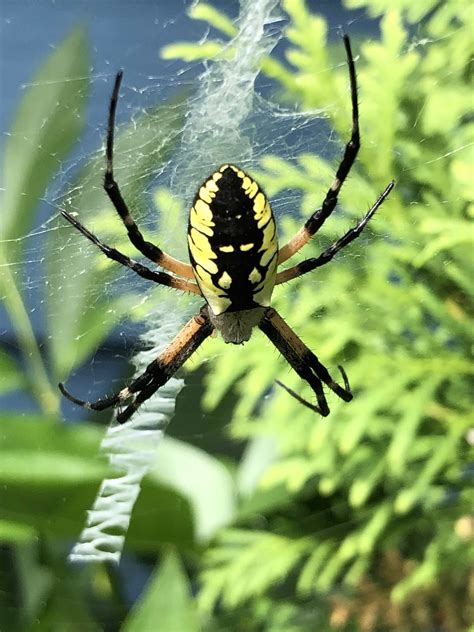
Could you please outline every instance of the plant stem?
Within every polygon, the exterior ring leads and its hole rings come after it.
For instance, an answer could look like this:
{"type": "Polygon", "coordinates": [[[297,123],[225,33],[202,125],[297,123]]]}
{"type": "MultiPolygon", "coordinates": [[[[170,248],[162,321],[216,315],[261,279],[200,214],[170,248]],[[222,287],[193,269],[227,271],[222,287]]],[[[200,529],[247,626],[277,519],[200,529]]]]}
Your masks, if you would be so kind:
{"type": "Polygon", "coordinates": [[[29,316],[8,264],[0,253],[0,287],[3,295],[6,308],[23,355],[28,366],[28,377],[33,394],[38,402],[44,414],[57,414],[59,410],[59,397],[49,380],[31,323],[29,316]]]}

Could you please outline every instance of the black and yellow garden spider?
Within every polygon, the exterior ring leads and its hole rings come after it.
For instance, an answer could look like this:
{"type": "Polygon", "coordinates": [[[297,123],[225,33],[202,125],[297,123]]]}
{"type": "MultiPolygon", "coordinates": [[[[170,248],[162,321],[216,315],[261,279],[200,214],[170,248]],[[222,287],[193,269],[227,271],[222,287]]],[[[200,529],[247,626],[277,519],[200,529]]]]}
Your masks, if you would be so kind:
{"type": "Polygon", "coordinates": [[[316,210],[291,240],[279,249],[275,222],[269,202],[258,184],[240,168],[230,164],[222,165],[199,188],[190,211],[188,229],[189,264],[179,261],[144,239],[127,207],[113,173],[113,156],[115,117],[122,72],[117,73],[109,109],[104,188],[127,230],[130,242],[147,258],[170,273],[153,271],[101,241],[66,211],[61,211],[62,215],[109,258],[129,268],[141,277],[178,290],[201,295],[206,301],[199,313],[188,322],[164,351],[150,363],[142,374],[117,393],[94,402],[82,401],[73,396],[59,383],[59,388],[70,401],[87,409],[96,410],[118,407],[117,422],[123,423],[168,380],[214,331],[219,331],[226,343],[241,344],[250,339],[253,328],[258,326],[262,330],[300,377],[310,385],[316,396],[317,406],[308,402],[286,386],[281,385],[301,403],[323,416],[330,414],[323,388],[324,383],[345,402],[353,398],[344,368],[339,367],[345,386],[336,383],[316,356],[298,337],[270,304],[274,286],[290,281],[327,263],[343,248],[357,238],[395,185],[391,182],[359,223],[317,257],[308,259],[280,272],[276,269],[300,250],[317,232],[335,208],[340,190],[356,158],[360,144],[356,73],[349,38],[343,37],[349,71],[352,107],[352,133],[333,181],[320,208],[316,210]]]}

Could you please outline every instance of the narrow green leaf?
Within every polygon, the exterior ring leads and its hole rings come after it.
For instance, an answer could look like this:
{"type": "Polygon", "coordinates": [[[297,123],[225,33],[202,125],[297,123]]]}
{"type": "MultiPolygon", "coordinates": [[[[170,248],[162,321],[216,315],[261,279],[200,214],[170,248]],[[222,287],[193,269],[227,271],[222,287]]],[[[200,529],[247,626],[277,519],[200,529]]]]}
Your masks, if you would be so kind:
{"type": "Polygon", "coordinates": [[[0,542],[10,543],[19,543],[32,542],[36,540],[36,534],[35,530],[23,524],[6,520],[0,520],[0,542]]]}
{"type": "MultiPolygon", "coordinates": [[[[104,429],[90,425],[59,425],[56,420],[38,416],[29,417],[0,415],[0,519],[40,530],[50,537],[76,538],[84,526],[86,510],[90,507],[104,477],[111,473],[98,449],[104,429]]],[[[155,478],[146,480],[136,505],[128,540],[130,547],[143,551],[155,551],[165,542],[191,545],[193,541],[193,517],[188,501],[181,493],[174,491],[171,486],[155,478]]]]}
{"type": "Polygon", "coordinates": [[[168,484],[187,498],[193,509],[195,528],[195,534],[198,541],[210,539],[218,529],[229,524],[235,515],[236,495],[233,479],[225,466],[212,456],[193,446],[165,436],[157,450],[155,465],[149,475],[151,479],[161,483],[168,484]]]}
{"type": "MultiPolygon", "coordinates": [[[[13,572],[13,576],[18,586],[21,586],[21,591],[15,595],[10,596],[19,600],[19,607],[18,618],[26,629],[31,629],[30,626],[37,617],[46,599],[53,580],[53,571],[40,561],[39,543],[37,539],[32,542],[14,546],[8,552],[11,557],[9,566],[13,572]]],[[[4,591],[10,592],[12,588],[10,581],[5,587],[1,586],[0,592],[4,595],[4,591]]]]}
{"type": "Polygon", "coordinates": [[[238,29],[230,18],[225,14],[218,10],[213,6],[204,2],[200,2],[199,4],[194,4],[190,7],[189,14],[193,19],[205,21],[216,29],[231,37],[237,36],[238,29]]]}
{"type": "Polygon", "coordinates": [[[327,541],[320,542],[305,563],[299,576],[297,588],[298,592],[304,593],[308,593],[312,591],[317,580],[317,578],[329,559],[333,556],[335,548],[334,542],[330,540],[325,540],[327,541]]]}
{"type": "Polygon", "coordinates": [[[248,444],[242,457],[239,467],[237,481],[240,495],[247,497],[251,496],[255,491],[261,481],[263,475],[266,471],[277,459],[278,450],[274,437],[262,435],[259,435],[251,440],[248,444]]]}
{"type": "MultiPolygon", "coordinates": [[[[61,161],[65,159],[80,134],[83,122],[83,112],[88,93],[88,78],[89,64],[86,35],[82,28],[76,28],[49,56],[27,88],[6,141],[3,165],[3,181],[2,220],[0,224],[0,240],[14,240],[22,236],[29,230],[37,204],[51,179],[61,166],[61,161]]],[[[10,241],[9,247],[10,253],[14,247],[10,241]]]]}
{"type": "Polygon", "coordinates": [[[0,348],[0,394],[6,393],[12,391],[22,388],[26,384],[26,380],[15,360],[11,356],[10,354],[0,348]]]}
{"type": "Polygon", "coordinates": [[[387,502],[378,506],[373,515],[361,531],[358,540],[358,551],[364,555],[369,555],[374,548],[377,540],[387,524],[392,515],[392,504],[387,502]]]}
{"type": "Polygon", "coordinates": [[[199,45],[192,43],[180,43],[170,44],[162,48],[161,53],[161,57],[167,60],[178,59],[189,62],[199,61],[203,59],[212,59],[216,57],[225,49],[221,43],[209,40],[199,45]]]}
{"type": "Polygon", "coordinates": [[[417,396],[411,407],[407,409],[398,422],[392,437],[387,453],[387,464],[392,471],[393,475],[399,477],[403,476],[404,471],[406,467],[406,463],[410,461],[410,451],[416,440],[418,427],[422,422],[423,418],[423,414],[439,381],[438,375],[433,378],[428,380],[418,387],[417,396]]]}
{"type": "Polygon", "coordinates": [[[199,623],[197,610],[192,598],[189,582],[178,556],[172,549],[166,555],[145,589],[145,593],[137,603],[126,620],[122,629],[123,632],[143,632],[147,630],[159,632],[198,632],[201,628],[199,623]]]}

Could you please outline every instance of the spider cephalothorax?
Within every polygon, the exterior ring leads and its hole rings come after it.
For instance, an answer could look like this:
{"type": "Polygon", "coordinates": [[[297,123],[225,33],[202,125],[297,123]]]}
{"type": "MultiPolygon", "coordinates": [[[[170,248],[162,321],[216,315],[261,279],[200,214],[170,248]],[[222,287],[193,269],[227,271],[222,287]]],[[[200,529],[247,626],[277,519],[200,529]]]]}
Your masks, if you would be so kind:
{"type": "Polygon", "coordinates": [[[395,184],[391,182],[359,223],[317,257],[308,259],[278,273],[278,267],[299,251],[316,233],[335,208],[340,190],[356,158],[360,146],[356,74],[349,39],[344,37],[350,79],[352,110],[352,132],[341,162],[320,208],[316,210],[291,240],[279,250],[276,226],[270,204],[258,184],[242,168],[229,164],[221,166],[199,187],[190,211],[188,230],[189,265],[168,255],[152,243],[145,241],[128,209],[113,175],[113,151],[115,115],[122,74],[117,74],[110,104],[106,154],[105,190],[123,222],[132,243],[144,256],[167,271],[153,271],[102,242],[70,214],[62,210],[63,216],[108,257],[131,269],[140,276],[163,285],[202,296],[206,300],[198,315],[189,321],[165,350],[131,384],[112,396],[91,403],[75,398],[60,384],[60,389],[67,398],[85,408],[97,410],[126,405],[117,415],[118,422],[123,423],[175,373],[208,336],[218,330],[226,343],[240,344],[248,340],[257,326],[277,348],[300,377],[310,385],[317,398],[317,405],[311,404],[283,385],[286,390],[304,405],[324,416],[330,414],[323,388],[323,383],[345,401],[351,401],[352,395],[345,372],[340,366],[344,387],[334,381],[328,371],[271,306],[271,298],[274,286],[292,280],[329,262],[335,254],[357,237],[386,198],[395,184]]]}

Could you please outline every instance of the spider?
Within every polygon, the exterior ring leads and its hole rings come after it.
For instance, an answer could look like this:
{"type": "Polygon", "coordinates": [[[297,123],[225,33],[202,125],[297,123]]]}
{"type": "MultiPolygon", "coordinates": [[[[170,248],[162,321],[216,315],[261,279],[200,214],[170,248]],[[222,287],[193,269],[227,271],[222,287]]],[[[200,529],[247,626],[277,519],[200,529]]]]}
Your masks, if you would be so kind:
{"type": "Polygon", "coordinates": [[[321,207],[314,212],[304,225],[283,247],[279,248],[275,220],[269,203],[262,189],[250,176],[237,166],[226,164],[217,169],[199,188],[190,211],[187,235],[190,264],[179,261],[144,239],[123,198],[114,176],[113,161],[115,117],[123,71],[117,73],[109,107],[104,185],[105,190],[127,230],[129,239],[139,252],[151,261],[167,271],[154,271],[104,243],[66,211],[60,211],[69,222],[109,258],[129,268],[141,277],[168,287],[202,296],[205,301],[198,314],[189,321],[161,354],[149,364],[143,373],[115,394],[92,402],[76,399],[60,382],[59,389],[70,401],[87,409],[100,411],[112,407],[118,407],[117,422],[123,423],[172,376],[211,334],[218,330],[226,343],[241,344],[249,340],[254,327],[258,327],[276,347],[299,376],[309,384],[316,396],[317,404],[312,404],[279,382],[297,401],[325,417],[330,413],[323,388],[323,383],[346,403],[353,397],[345,370],[339,366],[344,385],[338,384],[318,358],[298,337],[275,309],[270,306],[274,286],[290,281],[330,262],[339,251],[358,237],[393,188],[394,182],[390,183],[362,219],[316,258],[309,258],[281,271],[277,268],[299,251],[317,232],[335,208],[340,190],[356,158],[360,144],[356,73],[349,37],[345,34],[343,38],[349,72],[352,112],[352,133],[339,166],[321,207]]]}

